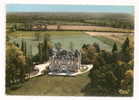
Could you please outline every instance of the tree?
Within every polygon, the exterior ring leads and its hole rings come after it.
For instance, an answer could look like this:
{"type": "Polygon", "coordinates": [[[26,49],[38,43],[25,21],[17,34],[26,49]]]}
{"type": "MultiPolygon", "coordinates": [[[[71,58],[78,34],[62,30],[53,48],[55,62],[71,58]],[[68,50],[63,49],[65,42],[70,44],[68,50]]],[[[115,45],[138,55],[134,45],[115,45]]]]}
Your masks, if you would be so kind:
{"type": "Polygon", "coordinates": [[[117,50],[118,52],[117,44],[115,42],[112,49],[112,53],[116,52],[117,50]]]}
{"type": "Polygon", "coordinates": [[[129,43],[130,43],[128,36],[122,45],[121,54],[121,60],[122,60],[128,63],[132,58],[133,57],[133,53],[132,48],[129,43]]]}
{"type": "Polygon", "coordinates": [[[127,37],[122,46],[122,52],[126,52],[129,48],[129,38],[127,37]]]}
{"type": "Polygon", "coordinates": [[[10,39],[9,35],[7,33],[6,35],[6,41],[7,43],[10,39]]]}
{"type": "Polygon", "coordinates": [[[44,42],[42,50],[43,50],[43,61],[47,61],[49,59],[48,52],[48,39],[47,35],[44,39],[44,42]]]}
{"type": "Polygon", "coordinates": [[[25,56],[27,56],[27,52],[26,43],[23,39],[22,41],[21,45],[21,49],[25,56]]]}
{"type": "Polygon", "coordinates": [[[24,55],[27,56],[27,46],[25,41],[24,44],[24,55]]]}
{"type": "Polygon", "coordinates": [[[29,57],[32,58],[32,45],[30,45],[29,53],[29,57]]]}
{"type": "Polygon", "coordinates": [[[105,73],[105,79],[106,81],[104,87],[113,91],[117,90],[114,88],[117,88],[117,82],[116,81],[118,80],[114,73],[111,71],[109,71],[105,73]]]}
{"type": "Polygon", "coordinates": [[[87,49],[87,45],[85,44],[83,44],[82,49],[84,48],[87,49]]]}
{"type": "Polygon", "coordinates": [[[22,51],[13,44],[8,42],[6,45],[7,45],[6,48],[6,87],[10,87],[10,88],[14,85],[18,83],[20,83],[24,82],[25,74],[25,70],[26,60],[25,56],[24,56],[22,51]]]}
{"type": "Polygon", "coordinates": [[[13,32],[17,31],[17,27],[15,23],[13,26],[12,24],[12,26],[9,31],[9,32],[13,32]]]}
{"type": "Polygon", "coordinates": [[[121,89],[120,90],[124,92],[120,92],[119,90],[120,94],[125,95],[131,95],[132,97],[133,93],[133,70],[130,69],[126,71],[124,75],[124,77],[121,81],[121,85],[120,83],[121,89]]]}
{"type": "Polygon", "coordinates": [[[21,51],[24,52],[24,41],[22,39],[21,44],[21,51]]]}
{"type": "Polygon", "coordinates": [[[100,48],[98,44],[97,43],[93,43],[93,47],[97,48],[96,49],[96,52],[100,52],[100,48]]]}
{"type": "Polygon", "coordinates": [[[36,32],[35,31],[34,36],[36,41],[39,41],[40,39],[40,33],[36,32]]]}
{"type": "Polygon", "coordinates": [[[73,42],[70,42],[69,48],[72,52],[74,50],[74,46],[73,42]]]}
{"type": "Polygon", "coordinates": [[[52,46],[50,42],[50,36],[46,34],[45,35],[43,39],[43,42],[39,42],[38,45],[38,54],[33,57],[33,61],[41,63],[46,62],[49,58],[50,54],[48,53],[51,52],[52,46]]]}
{"type": "Polygon", "coordinates": [[[58,51],[62,48],[62,44],[59,42],[57,43],[55,43],[55,47],[58,51]]]}
{"type": "Polygon", "coordinates": [[[42,63],[43,62],[42,58],[43,60],[43,56],[42,51],[43,53],[42,48],[42,43],[39,43],[38,46],[38,52],[39,58],[39,62],[42,63]]]}
{"type": "Polygon", "coordinates": [[[114,43],[112,50],[111,62],[117,62],[117,61],[119,58],[119,54],[118,50],[117,45],[118,44],[114,43]]]}

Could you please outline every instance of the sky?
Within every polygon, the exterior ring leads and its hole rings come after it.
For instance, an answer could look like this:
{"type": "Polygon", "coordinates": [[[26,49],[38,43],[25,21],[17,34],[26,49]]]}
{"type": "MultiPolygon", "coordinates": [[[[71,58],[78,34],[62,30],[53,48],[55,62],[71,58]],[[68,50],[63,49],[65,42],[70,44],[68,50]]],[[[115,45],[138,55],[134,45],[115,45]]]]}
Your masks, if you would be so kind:
{"type": "Polygon", "coordinates": [[[100,5],[101,6],[97,5],[46,5],[46,4],[44,5],[40,4],[42,5],[37,4],[39,5],[35,4],[8,4],[6,7],[6,11],[9,12],[104,12],[108,13],[106,12],[111,13],[126,13],[133,14],[134,12],[134,7],[132,6],[108,6],[104,5],[106,6],[102,5],[104,6],[100,5]]]}

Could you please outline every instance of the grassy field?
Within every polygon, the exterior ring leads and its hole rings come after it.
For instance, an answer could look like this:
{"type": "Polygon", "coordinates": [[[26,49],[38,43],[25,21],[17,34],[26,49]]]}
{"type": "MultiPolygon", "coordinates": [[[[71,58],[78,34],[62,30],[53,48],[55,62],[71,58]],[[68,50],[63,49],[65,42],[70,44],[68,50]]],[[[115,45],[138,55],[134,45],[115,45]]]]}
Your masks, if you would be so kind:
{"type": "Polygon", "coordinates": [[[108,39],[102,36],[91,36],[101,41],[106,44],[111,45],[109,46],[113,46],[113,44],[115,41],[111,39],[108,39]]]}
{"type": "MultiPolygon", "coordinates": [[[[101,36],[101,39],[97,37],[93,37],[87,34],[83,31],[38,31],[39,34],[40,32],[40,41],[42,41],[45,34],[49,34],[50,36],[51,42],[54,47],[55,42],[56,43],[59,42],[61,43],[63,48],[69,49],[70,48],[70,44],[72,41],[73,45],[73,48],[76,49],[80,49],[83,45],[84,44],[92,44],[96,42],[97,43],[100,45],[100,48],[108,50],[111,50],[112,48],[113,43],[115,42],[110,39],[109,39],[103,38],[103,40],[101,36]],[[107,43],[104,42],[104,39],[105,39],[106,42],[107,40],[107,43]],[[111,44],[108,44],[109,43],[111,44]]],[[[32,46],[33,55],[34,55],[38,52],[37,50],[37,46],[39,41],[35,41],[33,40],[34,38],[34,33],[37,33],[34,31],[16,31],[18,32],[14,32],[8,35],[11,35],[13,37],[12,41],[17,42],[20,44],[21,44],[21,40],[24,39],[28,42],[27,47],[27,48],[31,48],[29,47],[32,46]]]]}
{"type": "Polygon", "coordinates": [[[67,36],[72,35],[80,35],[84,32],[80,31],[15,31],[17,32],[13,32],[8,35],[10,35],[16,37],[33,37],[34,35],[34,33],[40,33],[40,35],[43,35],[48,34],[52,36],[65,36],[69,35],[67,36]]]}
{"type": "Polygon", "coordinates": [[[85,33],[105,43],[106,44],[111,45],[112,46],[114,42],[115,42],[120,48],[121,44],[123,44],[123,43],[127,37],[128,37],[130,41],[130,45],[134,45],[134,33],[118,33],[104,32],[87,32],[85,33]]]}
{"type": "Polygon", "coordinates": [[[16,90],[8,91],[7,90],[7,94],[12,95],[39,95],[56,96],[81,96],[85,95],[82,91],[90,81],[89,76],[88,78],[88,73],[74,77],[55,76],[50,76],[46,75],[38,77],[36,77],[24,83],[22,87],[16,90]]]}

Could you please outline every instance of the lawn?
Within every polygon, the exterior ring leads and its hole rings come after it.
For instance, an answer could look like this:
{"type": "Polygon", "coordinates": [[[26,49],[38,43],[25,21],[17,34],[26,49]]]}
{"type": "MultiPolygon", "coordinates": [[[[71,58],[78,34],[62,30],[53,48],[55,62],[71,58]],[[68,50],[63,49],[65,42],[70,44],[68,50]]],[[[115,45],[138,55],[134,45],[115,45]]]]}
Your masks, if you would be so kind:
{"type": "Polygon", "coordinates": [[[33,37],[34,35],[34,33],[40,33],[42,35],[48,34],[52,36],[63,36],[76,35],[80,35],[84,32],[80,31],[15,31],[17,32],[7,33],[10,35],[16,37],[33,37]]]}
{"type": "MultiPolygon", "coordinates": [[[[45,34],[49,34],[50,36],[51,43],[54,48],[55,43],[60,42],[62,44],[62,48],[69,49],[70,49],[70,45],[71,43],[74,45],[72,45],[74,49],[78,49],[78,50],[85,44],[89,44],[98,43],[100,47],[100,49],[104,49],[108,51],[111,51],[114,43],[115,41],[120,49],[122,43],[123,43],[127,36],[133,41],[134,40],[133,37],[135,36],[131,35],[130,36],[126,35],[111,35],[101,36],[101,33],[98,32],[96,36],[92,36],[88,34],[87,35],[85,31],[18,31],[8,34],[7,32],[7,34],[13,37],[10,41],[18,43],[21,47],[22,39],[26,40],[27,44],[27,54],[30,55],[31,49],[29,48],[32,48],[32,55],[36,55],[38,52],[38,45],[39,41],[43,41],[43,38],[45,34]],[[37,33],[35,32],[40,33],[40,40],[34,40],[34,33],[37,33]]],[[[133,46],[133,43],[132,44],[133,46]]]]}
{"type": "MultiPolygon", "coordinates": [[[[70,44],[72,41],[73,47],[74,49],[78,49],[78,50],[85,44],[91,44],[95,43],[95,42],[99,44],[101,49],[111,50],[112,48],[112,46],[106,43],[105,44],[103,40],[102,42],[102,38],[101,40],[95,37],[93,37],[87,34],[83,31],[38,31],[39,34],[40,32],[40,37],[41,37],[40,41],[44,40],[43,39],[43,35],[48,34],[50,35],[50,39],[53,46],[54,46],[55,43],[59,42],[61,43],[63,48],[68,49],[70,48],[70,44]]],[[[18,42],[18,44],[21,44],[21,40],[24,39],[26,40],[28,44],[27,45],[27,49],[28,49],[27,52],[29,52],[29,49],[28,48],[31,48],[32,45],[32,53],[33,55],[37,54],[38,50],[37,46],[39,41],[35,41],[33,40],[35,31],[16,31],[18,32],[14,32],[10,34],[10,35],[14,37],[11,41],[18,42]]],[[[109,39],[105,39],[106,41],[110,41],[111,42],[109,39]]]]}
{"type": "Polygon", "coordinates": [[[56,96],[81,96],[85,95],[82,91],[87,85],[90,81],[89,76],[88,78],[88,73],[86,73],[75,77],[71,77],[57,76],[50,76],[46,75],[38,77],[36,77],[24,83],[22,87],[16,90],[11,90],[6,93],[9,95],[39,95],[56,96]]]}
{"type": "Polygon", "coordinates": [[[115,41],[111,39],[108,39],[102,36],[92,36],[92,37],[97,39],[108,45],[114,46],[113,45],[115,41]]]}

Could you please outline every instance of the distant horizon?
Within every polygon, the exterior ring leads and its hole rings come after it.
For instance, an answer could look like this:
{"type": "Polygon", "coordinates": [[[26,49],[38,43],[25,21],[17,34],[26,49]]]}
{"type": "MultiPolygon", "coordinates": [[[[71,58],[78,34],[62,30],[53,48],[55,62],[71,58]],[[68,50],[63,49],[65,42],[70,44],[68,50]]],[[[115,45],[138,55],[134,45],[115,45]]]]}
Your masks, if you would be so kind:
{"type": "Polygon", "coordinates": [[[36,13],[119,13],[132,14],[133,16],[134,12],[134,6],[112,6],[100,5],[102,6],[96,5],[50,5],[46,4],[48,5],[40,4],[39,5],[33,4],[8,4],[6,7],[6,12],[9,13],[31,13],[29,12],[36,13]]]}
{"type": "Polygon", "coordinates": [[[6,12],[9,13],[86,13],[87,15],[87,13],[91,14],[95,13],[102,14],[100,13],[109,14],[130,14],[132,13],[128,13],[124,12],[126,13],[118,12],[30,12],[32,11],[28,12],[22,11],[24,12],[6,12]]]}

